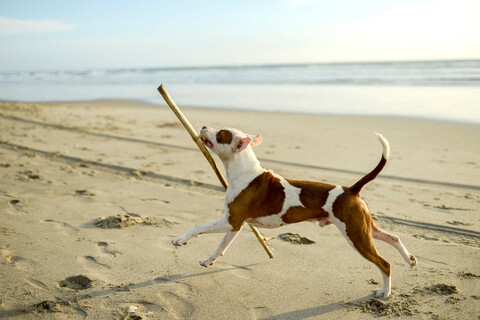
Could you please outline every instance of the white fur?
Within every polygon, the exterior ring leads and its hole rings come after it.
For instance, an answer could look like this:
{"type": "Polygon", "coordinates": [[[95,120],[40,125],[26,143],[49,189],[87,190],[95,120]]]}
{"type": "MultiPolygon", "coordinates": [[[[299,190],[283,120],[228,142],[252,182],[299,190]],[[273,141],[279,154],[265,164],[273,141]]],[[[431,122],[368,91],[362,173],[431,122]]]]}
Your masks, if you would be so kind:
{"type": "Polygon", "coordinates": [[[229,231],[233,228],[228,221],[227,216],[226,216],[221,219],[214,222],[209,223],[194,227],[190,231],[183,235],[173,240],[172,243],[177,246],[183,245],[192,238],[204,233],[221,233],[229,231]]]}
{"type": "Polygon", "coordinates": [[[395,248],[402,256],[407,263],[412,267],[416,265],[417,261],[415,257],[410,253],[408,251],[403,244],[398,236],[392,234],[380,229],[379,231],[372,230],[372,237],[375,239],[381,240],[389,244],[395,248]]]}
{"type": "Polygon", "coordinates": [[[322,207],[322,209],[326,211],[329,215],[333,215],[333,207],[334,203],[338,197],[339,196],[344,192],[342,186],[336,186],[336,187],[329,191],[327,199],[325,203],[322,207]]]}
{"type": "Polygon", "coordinates": [[[269,172],[276,178],[280,180],[281,185],[283,186],[285,195],[285,199],[283,204],[282,211],[279,213],[282,214],[286,213],[289,208],[292,207],[297,206],[304,207],[300,200],[300,196],[301,190],[300,188],[295,187],[289,183],[286,179],[270,170],[269,172]]]}
{"type": "Polygon", "coordinates": [[[354,245],[350,239],[347,235],[346,230],[346,225],[336,217],[335,216],[333,212],[333,206],[338,197],[344,192],[343,187],[341,186],[336,186],[334,189],[330,190],[327,198],[326,202],[322,208],[324,210],[329,214],[329,220],[336,225],[336,226],[340,231],[352,248],[356,249],[354,245]]]}
{"type": "Polygon", "coordinates": [[[223,256],[225,252],[236,237],[240,231],[228,231],[225,235],[223,239],[218,247],[212,255],[208,258],[204,260],[200,261],[200,265],[206,267],[213,264],[220,255],[223,256]]]}
{"type": "Polygon", "coordinates": [[[382,289],[381,289],[376,292],[376,296],[382,298],[388,298],[391,294],[391,277],[388,276],[380,270],[383,277],[383,285],[382,289]]]}
{"type": "Polygon", "coordinates": [[[382,154],[385,159],[388,160],[390,153],[390,147],[388,142],[380,133],[376,133],[375,131],[375,134],[380,142],[381,142],[383,148],[383,152],[382,154]]]}

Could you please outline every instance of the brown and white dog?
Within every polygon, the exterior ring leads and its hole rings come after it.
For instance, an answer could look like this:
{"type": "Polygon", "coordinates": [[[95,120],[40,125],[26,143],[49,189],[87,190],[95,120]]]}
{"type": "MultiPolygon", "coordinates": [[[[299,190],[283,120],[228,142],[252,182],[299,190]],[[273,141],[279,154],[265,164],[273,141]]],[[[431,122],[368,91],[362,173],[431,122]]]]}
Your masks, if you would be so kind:
{"type": "Polygon", "coordinates": [[[331,185],[317,182],[289,180],[269,170],[262,168],[252,149],[263,141],[262,137],[246,134],[236,129],[226,128],[219,130],[203,127],[200,133],[203,143],[221,158],[226,170],[228,183],[225,202],[225,216],[220,220],[195,227],[185,234],[171,241],[176,246],[184,245],[190,238],[207,233],[226,233],[218,248],[209,258],[200,262],[202,266],[212,265],[220,255],[224,254],[228,247],[246,223],[262,228],[275,228],[288,224],[306,221],[317,221],[321,227],[334,223],[351,246],[380,269],[383,277],[383,287],[375,295],[386,298],[391,294],[391,265],[376,250],[373,238],[384,241],[398,250],[410,267],[416,264],[416,259],[404,246],[398,236],[383,231],[372,220],[368,205],[358,196],[364,185],[376,178],[385,165],[389,156],[389,143],[381,134],[376,134],[383,147],[382,157],[378,165],[370,172],[350,187],[331,185]]]}

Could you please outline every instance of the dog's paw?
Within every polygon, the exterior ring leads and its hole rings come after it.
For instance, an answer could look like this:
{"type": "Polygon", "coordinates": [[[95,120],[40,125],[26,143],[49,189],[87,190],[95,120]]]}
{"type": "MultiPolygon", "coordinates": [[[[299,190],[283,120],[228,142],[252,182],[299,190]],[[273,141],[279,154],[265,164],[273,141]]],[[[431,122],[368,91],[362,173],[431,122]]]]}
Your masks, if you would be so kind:
{"type": "Polygon", "coordinates": [[[388,298],[391,294],[391,292],[389,291],[387,291],[383,289],[376,291],[376,297],[380,298],[384,298],[384,299],[388,298]]]}
{"type": "Polygon", "coordinates": [[[209,265],[213,265],[213,263],[217,260],[211,257],[210,257],[207,259],[203,260],[199,262],[201,266],[206,267],[211,266],[209,265]]]}
{"type": "Polygon", "coordinates": [[[415,256],[411,254],[410,255],[410,259],[409,263],[411,267],[413,267],[417,264],[417,260],[415,256]]]}
{"type": "Polygon", "coordinates": [[[179,237],[177,238],[173,240],[172,239],[172,244],[176,246],[181,246],[186,244],[186,241],[183,240],[182,237],[179,237]]]}

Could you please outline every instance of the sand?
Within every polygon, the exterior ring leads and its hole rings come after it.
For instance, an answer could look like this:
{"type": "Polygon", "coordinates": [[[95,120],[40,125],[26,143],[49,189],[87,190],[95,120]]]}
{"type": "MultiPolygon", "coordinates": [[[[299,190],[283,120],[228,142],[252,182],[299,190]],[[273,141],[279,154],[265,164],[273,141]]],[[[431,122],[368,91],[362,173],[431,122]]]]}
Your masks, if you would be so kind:
{"type": "Polygon", "coordinates": [[[269,230],[260,229],[268,240],[276,258],[270,260],[250,230],[244,229],[223,257],[213,266],[205,269],[198,264],[213,252],[222,238],[220,234],[202,236],[177,249],[170,241],[196,225],[219,219],[223,211],[223,191],[208,164],[169,109],[133,101],[92,101],[55,103],[0,102],[0,318],[30,319],[363,319],[404,316],[413,319],[476,319],[480,312],[480,126],[400,118],[310,115],[182,108],[194,126],[235,127],[252,134],[263,134],[264,142],[254,150],[264,166],[288,178],[314,180],[350,186],[376,165],[382,149],[372,132],[381,132],[391,143],[391,159],[381,176],[364,189],[362,196],[370,205],[374,218],[381,227],[400,236],[404,244],[418,259],[418,265],[411,269],[393,248],[377,242],[378,251],[392,263],[392,298],[375,299],[373,292],[381,287],[382,279],[377,269],[349,247],[335,226],[320,228],[316,224],[302,223],[269,230]]]}

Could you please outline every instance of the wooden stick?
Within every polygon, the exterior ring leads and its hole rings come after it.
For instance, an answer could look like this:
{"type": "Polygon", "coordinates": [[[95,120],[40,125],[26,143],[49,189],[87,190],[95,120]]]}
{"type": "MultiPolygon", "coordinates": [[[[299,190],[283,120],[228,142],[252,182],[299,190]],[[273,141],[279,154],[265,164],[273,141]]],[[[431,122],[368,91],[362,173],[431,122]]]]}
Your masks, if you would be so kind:
{"type": "MultiPolygon", "coordinates": [[[[201,140],[199,135],[175,103],[166,90],[162,84],[157,89],[171,109],[183,125],[190,135],[209,163],[216,174],[221,183],[225,190],[226,190],[228,186],[227,182],[218,167],[211,155],[201,140]]],[[[270,249],[266,243],[265,238],[258,232],[257,228],[249,224],[250,227],[260,243],[267,253],[270,258],[273,258],[273,254],[270,249]]]]}

